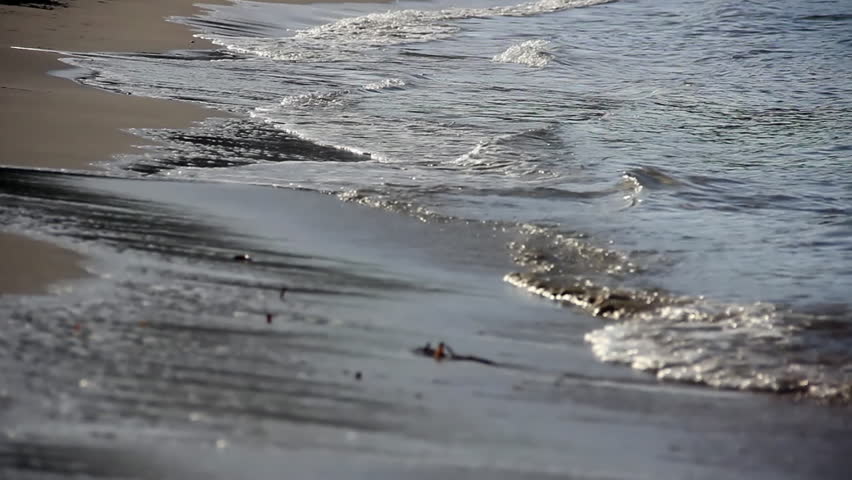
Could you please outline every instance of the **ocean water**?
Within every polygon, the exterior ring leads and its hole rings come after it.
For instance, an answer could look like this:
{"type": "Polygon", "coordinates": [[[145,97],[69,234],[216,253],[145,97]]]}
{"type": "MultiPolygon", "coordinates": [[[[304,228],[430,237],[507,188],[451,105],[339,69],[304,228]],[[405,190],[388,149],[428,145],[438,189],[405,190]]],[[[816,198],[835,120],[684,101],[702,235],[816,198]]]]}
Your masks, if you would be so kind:
{"type": "Polygon", "coordinates": [[[626,2],[545,0],[536,2],[397,2],[392,4],[268,5],[248,2],[213,9],[202,19],[183,19],[223,49],[208,55],[95,55],[70,62],[98,72],[84,82],[129,93],[190,100],[249,115],[253,120],[213,121],[187,132],[141,131],[167,145],[145,157],[130,157],[109,168],[119,173],[280,186],[332,193],[343,199],[410,214],[436,224],[450,220],[488,223],[521,233],[509,247],[518,266],[505,277],[509,283],[604,318],[600,329],[588,333],[585,340],[601,360],[627,364],[665,378],[732,388],[804,392],[821,397],[850,396],[852,328],[848,294],[852,289],[852,76],[850,18],[842,2],[626,2]]]}
{"type": "MultiPolygon", "coordinates": [[[[69,354],[77,361],[128,354],[147,342],[217,359],[239,352],[211,373],[203,360],[147,358],[144,368],[100,372],[107,422],[129,415],[153,431],[165,426],[125,411],[129,396],[151,391],[145,406],[165,420],[192,414],[226,437],[283,438],[276,429],[258,435],[255,423],[214,419],[232,414],[299,425],[332,425],[376,437],[399,431],[377,452],[401,457],[426,450],[443,466],[628,476],[635,470],[684,478],[686,463],[703,465],[696,478],[715,478],[748,448],[804,452],[799,466],[774,460],[765,478],[839,474],[833,454],[849,446],[848,430],[819,408],[834,403],[845,413],[852,395],[852,13],[844,0],[815,2],[546,0],[532,1],[435,1],[290,5],[243,2],[210,8],[202,17],[177,19],[220,47],[212,51],[68,53],[79,82],[117,92],[197,102],[238,116],[210,119],[187,130],[134,130],[159,144],[108,163],[103,176],[44,180],[51,175],[15,172],[1,185],[6,223],[67,238],[86,249],[98,237],[113,250],[107,263],[131,266],[105,301],[84,297],[75,306],[14,304],[12,317],[33,318],[33,308],[70,324],[91,316],[101,325],[120,319],[106,351],[87,344],[69,354]],[[334,370],[342,357],[377,370],[389,358],[414,374],[383,373],[414,395],[433,372],[386,348],[437,333],[463,339],[474,352],[494,351],[511,371],[494,386],[466,369],[443,385],[474,385],[485,409],[442,418],[424,431],[415,403],[394,403],[339,382],[314,385],[311,375],[334,370]],[[692,426],[689,413],[709,407],[701,395],[722,399],[729,437],[710,438],[685,460],[670,446],[663,466],[643,468],[656,450],[639,439],[658,438],[660,445],[684,445],[680,432],[648,430],[631,419],[568,454],[557,448],[563,433],[548,421],[562,402],[580,403],[576,418],[597,418],[601,404],[620,412],[601,416],[614,423],[642,404],[646,415],[671,411],[687,429],[707,430],[720,416],[692,426]],[[306,300],[281,315],[300,327],[264,339],[260,329],[234,331],[230,314],[247,319],[273,307],[281,278],[306,300]],[[293,404],[271,406],[281,373],[274,369],[243,379],[259,358],[285,369],[293,404]],[[150,310],[169,313],[153,335],[134,338],[131,324],[150,310]],[[252,271],[221,265],[235,244],[264,260],[252,271]],[[737,425],[760,421],[765,410],[784,413],[771,426],[752,424],[740,448],[737,425]],[[562,397],[548,390],[552,376],[583,388],[562,397]],[[500,420],[538,433],[507,437],[500,420]],[[202,391],[164,390],[183,380],[200,383],[202,391]],[[806,425],[818,425],[824,435],[804,442],[806,425]],[[454,422],[466,422],[449,444],[441,444],[454,422]],[[456,459],[450,447],[463,444],[476,450],[456,459]],[[601,457],[599,445],[633,453],[601,457]],[[526,374],[529,378],[508,395],[501,389],[526,374]],[[686,396],[674,403],[658,400],[674,391],[686,396]],[[773,393],[784,402],[768,407],[761,402],[773,393]],[[310,367],[299,364],[300,352],[310,351],[310,367]],[[212,385],[226,390],[226,399],[204,389],[212,385]],[[154,258],[127,260],[128,251],[154,258]],[[259,397],[242,397],[247,384],[259,397]],[[326,333],[331,324],[345,342],[326,333]]],[[[347,445],[321,428],[309,434],[321,447],[347,445]]],[[[440,402],[458,403],[458,392],[447,388],[440,402]]]]}

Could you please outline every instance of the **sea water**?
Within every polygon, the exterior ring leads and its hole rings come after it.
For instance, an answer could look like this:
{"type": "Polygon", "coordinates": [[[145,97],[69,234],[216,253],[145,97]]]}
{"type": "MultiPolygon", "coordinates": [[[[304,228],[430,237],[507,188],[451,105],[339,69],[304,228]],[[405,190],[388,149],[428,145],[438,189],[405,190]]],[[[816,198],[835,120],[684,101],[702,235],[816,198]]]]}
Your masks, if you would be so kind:
{"type": "Polygon", "coordinates": [[[160,55],[126,53],[79,55],[67,61],[94,72],[82,82],[125,93],[192,101],[244,115],[239,119],[211,120],[189,130],[139,130],[164,145],[108,165],[113,174],[124,177],[149,176],[305,189],[416,217],[437,227],[448,222],[471,222],[514,233],[515,239],[493,254],[512,258],[505,282],[603,320],[583,337],[589,349],[602,361],[628,365],[664,378],[726,388],[799,393],[809,397],[849,400],[852,386],[852,216],[852,16],[843,1],[806,2],[541,0],[522,3],[436,0],[373,4],[285,5],[244,2],[211,8],[202,18],[180,19],[221,48],[212,52],[176,52],[160,55]]]}

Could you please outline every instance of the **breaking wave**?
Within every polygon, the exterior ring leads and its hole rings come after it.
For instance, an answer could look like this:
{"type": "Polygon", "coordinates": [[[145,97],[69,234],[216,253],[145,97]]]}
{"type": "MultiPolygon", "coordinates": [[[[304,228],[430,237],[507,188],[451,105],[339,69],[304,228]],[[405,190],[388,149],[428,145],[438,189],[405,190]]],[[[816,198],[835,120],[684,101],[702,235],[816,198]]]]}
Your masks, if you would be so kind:
{"type": "Polygon", "coordinates": [[[201,36],[232,51],[280,60],[295,62],[335,61],[343,60],[369,49],[409,43],[426,42],[450,37],[460,30],[459,26],[450,22],[472,18],[483,18],[507,16],[515,17],[536,15],[612,2],[613,0],[541,0],[514,5],[483,8],[453,8],[438,10],[396,10],[346,18],[330,23],[298,31],[292,37],[276,39],[226,36],[205,34],[201,36]]]}
{"type": "Polygon", "coordinates": [[[682,296],[661,290],[610,286],[623,283],[624,275],[641,270],[626,254],[595,246],[584,239],[529,226],[526,241],[514,244],[515,261],[528,270],[505,275],[506,282],[535,294],[581,309],[591,314],[615,322],[585,335],[595,355],[603,361],[628,365],[637,370],[654,373],[658,379],[707,385],[715,388],[772,392],[847,404],[852,402],[852,329],[848,319],[850,312],[801,313],[768,303],[728,304],[699,297],[682,296]]]}
{"type": "MultiPolygon", "coordinates": [[[[287,107],[319,107],[338,106],[343,105],[346,100],[356,89],[339,89],[327,91],[315,91],[297,95],[286,96],[281,100],[280,105],[287,107]]],[[[395,78],[390,78],[364,85],[359,89],[373,92],[392,89],[401,89],[407,84],[403,81],[395,78]]],[[[260,112],[264,109],[256,109],[260,112]]]]}
{"type": "Polygon", "coordinates": [[[550,42],[543,40],[530,40],[512,46],[502,53],[494,56],[492,61],[500,63],[515,63],[540,68],[546,66],[554,56],[549,51],[551,47],[550,42]]]}
{"type": "Polygon", "coordinates": [[[407,84],[403,80],[395,78],[391,78],[376,82],[367,84],[362,87],[366,90],[377,91],[389,89],[398,89],[402,88],[407,84]]]}

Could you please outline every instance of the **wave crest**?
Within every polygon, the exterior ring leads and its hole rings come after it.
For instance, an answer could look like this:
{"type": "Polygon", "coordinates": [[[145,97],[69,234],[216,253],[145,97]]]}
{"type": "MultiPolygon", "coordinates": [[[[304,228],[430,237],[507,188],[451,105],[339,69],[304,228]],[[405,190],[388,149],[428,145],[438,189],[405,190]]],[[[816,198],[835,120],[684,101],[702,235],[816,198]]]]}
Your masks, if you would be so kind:
{"type": "Polygon", "coordinates": [[[790,311],[768,303],[728,304],[697,297],[678,296],[664,291],[609,287],[596,281],[551,272],[548,261],[531,272],[510,274],[505,277],[506,282],[535,294],[580,308],[595,316],[618,321],[584,335],[596,357],[603,361],[628,365],[635,369],[652,373],[661,380],[700,384],[722,389],[747,390],[786,394],[845,404],[852,402],[852,324],[834,314],[809,314],[790,311]]]}
{"type": "Polygon", "coordinates": [[[540,40],[530,40],[512,46],[502,53],[494,56],[491,61],[502,63],[514,63],[521,64],[533,67],[541,68],[547,65],[554,56],[550,53],[551,45],[550,41],[540,40]]]}
{"type": "Polygon", "coordinates": [[[515,5],[483,8],[451,8],[439,10],[396,10],[346,18],[330,23],[298,31],[293,37],[280,39],[237,37],[203,34],[199,36],[236,52],[295,62],[332,61],[345,60],[368,49],[411,43],[426,42],[450,37],[459,31],[460,27],[449,22],[473,18],[485,18],[507,16],[517,17],[535,15],[608,3],[616,0],[540,0],[515,5]]]}

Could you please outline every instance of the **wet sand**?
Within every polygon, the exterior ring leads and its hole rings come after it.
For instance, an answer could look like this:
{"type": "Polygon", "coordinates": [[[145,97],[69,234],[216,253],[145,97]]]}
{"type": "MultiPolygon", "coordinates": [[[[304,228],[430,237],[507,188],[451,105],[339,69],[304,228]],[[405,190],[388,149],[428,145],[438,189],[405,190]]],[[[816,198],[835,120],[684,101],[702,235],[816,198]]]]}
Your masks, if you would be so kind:
{"type": "Polygon", "coordinates": [[[601,480],[674,478],[847,479],[852,427],[847,407],[832,408],[786,396],[762,395],[659,382],[652,376],[597,361],[581,338],[603,320],[526,295],[500,279],[514,264],[499,248],[512,238],[511,232],[463,222],[435,225],[317,193],[232,184],[125,179],[0,168],[0,191],[21,218],[53,218],[65,237],[90,246],[106,279],[56,297],[7,298],[0,302],[0,371],[9,372],[0,395],[0,478],[45,478],[47,473],[105,478],[372,478],[568,478],[601,480]],[[438,362],[412,353],[415,347],[444,340],[458,353],[493,359],[499,366],[462,362],[438,362]],[[234,261],[236,254],[247,255],[253,261],[234,261]]]}

